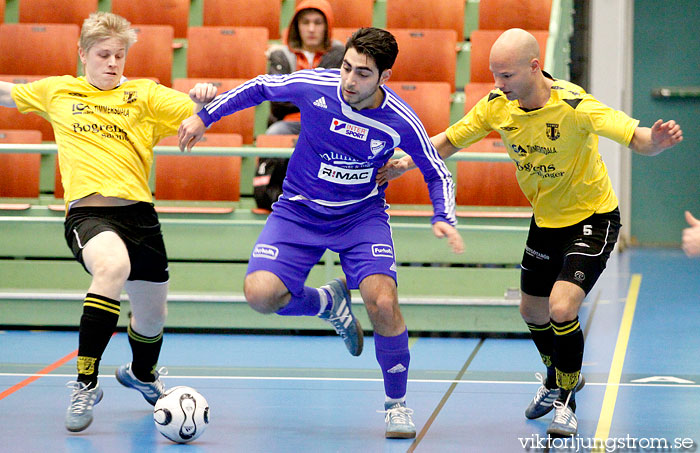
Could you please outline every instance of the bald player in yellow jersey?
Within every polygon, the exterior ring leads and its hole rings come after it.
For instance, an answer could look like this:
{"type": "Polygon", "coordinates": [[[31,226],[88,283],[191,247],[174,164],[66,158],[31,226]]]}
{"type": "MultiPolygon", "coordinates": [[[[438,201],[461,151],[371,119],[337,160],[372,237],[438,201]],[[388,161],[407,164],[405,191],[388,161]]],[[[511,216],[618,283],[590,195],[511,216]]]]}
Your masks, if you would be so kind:
{"type": "MultiPolygon", "coordinates": [[[[620,225],[618,202],[605,166],[598,151],[598,136],[604,136],[645,155],[655,155],[682,141],[682,131],[675,122],[658,120],[651,128],[639,127],[638,121],[604,105],[573,83],[554,79],[542,69],[537,40],[521,28],[504,31],[493,45],[490,55],[490,68],[495,80],[495,88],[458,122],[431,139],[443,159],[487,136],[493,130],[499,133],[515,166],[518,183],[532,205],[534,213],[522,262],[520,312],[547,369],[547,378],[540,377],[542,384],[525,412],[527,418],[538,418],[555,409],[555,415],[547,431],[551,436],[570,436],[577,433],[574,393],[585,383],[580,374],[584,344],[578,314],[582,301],[598,279],[616,242],[620,225]]],[[[385,183],[413,167],[410,156],[389,162],[378,174],[378,183],[385,183]]]]}
{"type": "Polygon", "coordinates": [[[153,146],[163,137],[175,134],[180,123],[199,109],[216,95],[216,88],[209,84],[198,84],[187,95],[147,80],[125,80],[123,72],[128,49],[136,40],[136,35],[129,22],[117,15],[101,12],[91,14],[82,26],[78,49],[85,72],[85,77],[50,77],[32,83],[17,85],[0,81],[0,105],[17,108],[22,112],[36,112],[51,122],[56,138],[66,204],[65,237],[76,258],[93,277],[85,299],[80,323],[77,365],[78,373],[77,381],[70,383],[73,390],[65,421],[68,431],[83,431],[93,421],[93,406],[102,399],[103,392],[98,383],[99,361],[116,327],[120,311],[121,290],[125,288],[130,298],[131,313],[128,334],[133,360],[117,369],[116,378],[123,385],[137,390],[153,405],[164,389],[156,367],[162,343],[163,328],[167,311],[168,263],[158,217],[153,207],[148,178],[153,160],[153,146]]]}

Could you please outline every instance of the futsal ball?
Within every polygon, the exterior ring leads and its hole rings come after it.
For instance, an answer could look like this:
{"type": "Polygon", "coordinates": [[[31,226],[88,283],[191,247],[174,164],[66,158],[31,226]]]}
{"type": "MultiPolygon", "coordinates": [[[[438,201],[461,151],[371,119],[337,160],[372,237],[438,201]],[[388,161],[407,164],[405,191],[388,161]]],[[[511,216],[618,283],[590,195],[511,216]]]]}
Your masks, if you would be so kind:
{"type": "Polygon", "coordinates": [[[209,406],[205,398],[193,388],[185,386],[176,386],[165,391],[156,402],[153,415],[156,428],[165,437],[176,443],[186,443],[196,439],[204,432],[209,423],[209,406]]]}

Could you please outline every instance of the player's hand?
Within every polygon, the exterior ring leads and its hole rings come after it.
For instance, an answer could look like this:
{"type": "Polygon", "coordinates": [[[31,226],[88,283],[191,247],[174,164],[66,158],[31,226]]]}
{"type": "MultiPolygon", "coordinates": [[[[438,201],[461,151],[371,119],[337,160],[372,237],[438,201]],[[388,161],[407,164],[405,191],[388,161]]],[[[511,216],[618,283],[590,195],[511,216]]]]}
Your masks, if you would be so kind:
{"type": "Polygon", "coordinates": [[[178,145],[181,151],[191,151],[192,147],[199,141],[200,141],[206,130],[206,127],[200,117],[195,114],[184,120],[179,127],[178,132],[178,145]]]}
{"type": "Polygon", "coordinates": [[[688,257],[700,256],[700,220],[696,219],[690,212],[686,211],[685,214],[686,220],[690,226],[690,227],[683,230],[682,241],[682,248],[688,257]]]}
{"type": "Polygon", "coordinates": [[[383,166],[378,170],[376,177],[376,181],[379,186],[383,185],[387,183],[391,180],[399,177],[409,169],[408,161],[403,158],[399,159],[394,159],[390,160],[383,166]]]}
{"type": "Polygon", "coordinates": [[[459,254],[464,253],[464,243],[461,236],[455,227],[443,221],[438,221],[433,224],[432,227],[434,235],[438,238],[447,238],[449,245],[454,253],[459,254]]]}
{"type": "Polygon", "coordinates": [[[217,92],[217,88],[214,84],[208,83],[197,83],[189,92],[189,96],[195,103],[200,104],[205,104],[210,102],[215,97],[217,92]]]}
{"type": "Polygon", "coordinates": [[[683,135],[680,126],[673,120],[664,123],[663,120],[659,119],[653,125],[651,129],[651,140],[654,147],[659,152],[669,148],[675,145],[683,140],[683,135]]]}

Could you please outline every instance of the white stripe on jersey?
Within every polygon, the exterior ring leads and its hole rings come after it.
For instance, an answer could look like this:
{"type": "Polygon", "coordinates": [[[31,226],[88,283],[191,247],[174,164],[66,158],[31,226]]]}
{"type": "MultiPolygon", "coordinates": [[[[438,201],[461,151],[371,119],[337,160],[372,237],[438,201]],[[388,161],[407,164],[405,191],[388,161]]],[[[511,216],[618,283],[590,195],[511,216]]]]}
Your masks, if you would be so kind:
{"type": "Polygon", "coordinates": [[[449,220],[456,221],[455,210],[454,185],[447,183],[452,179],[442,159],[433,146],[429,139],[428,135],[419,119],[406,105],[401,99],[387,91],[387,98],[389,98],[387,105],[406,121],[410,124],[419,139],[423,152],[432,166],[440,176],[442,181],[445,207],[445,214],[449,220]]]}
{"type": "Polygon", "coordinates": [[[279,75],[262,75],[250,80],[235,88],[219,95],[205,107],[206,111],[210,114],[214,112],[224,103],[241,92],[249,88],[253,85],[278,86],[283,86],[294,83],[307,82],[318,85],[325,86],[333,86],[339,83],[340,78],[338,74],[319,73],[312,70],[303,70],[291,74],[279,75]]]}
{"type": "Polygon", "coordinates": [[[366,196],[361,199],[357,200],[336,201],[332,201],[319,199],[309,199],[301,195],[296,195],[288,199],[291,201],[307,200],[323,206],[333,207],[337,207],[346,206],[353,204],[358,203],[365,200],[378,194],[378,187],[375,183],[375,185],[371,192],[366,196]]]}

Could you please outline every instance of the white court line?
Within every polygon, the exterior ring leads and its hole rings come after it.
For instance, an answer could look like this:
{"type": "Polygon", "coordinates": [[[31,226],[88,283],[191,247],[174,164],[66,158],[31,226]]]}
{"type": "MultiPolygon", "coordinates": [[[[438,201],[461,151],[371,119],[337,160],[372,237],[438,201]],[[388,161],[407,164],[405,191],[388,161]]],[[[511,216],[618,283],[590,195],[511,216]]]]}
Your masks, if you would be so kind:
{"type": "MultiPolygon", "coordinates": [[[[177,376],[169,375],[160,377],[164,379],[216,380],[260,380],[271,381],[275,380],[282,381],[336,381],[340,382],[344,381],[361,382],[383,382],[383,378],[340,378],[318,377],[297,377],[246,376],[177,376]]],[[[463,384],[533,385],[541,385],[540,381],[505,381],[483,380],[471,380],[409,379],[408,382],[419,383],[452,384],[452,383],[463,384]]],[[[700,384],[674,384],[652,383],[620,383],[615,385],[621,387],[657,387],[680,388],[700,388],[700,384]]],[[[65,378],[74,378],[76,374],[47,374],[19,373],[0,373],[0,377],[31,377],[38,376],[44,378],[56,377],[65,378]]],[[[605,382],[597,383],[586,381],[586,386],[600,386],[605,387],[609,385],[605,382]]],[[[114,378],[113,374],[99,376],[100,379],[109,378],[114,378]]]]}

